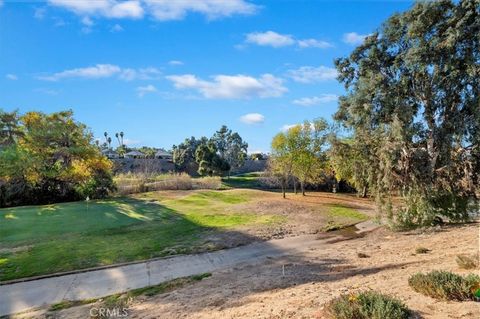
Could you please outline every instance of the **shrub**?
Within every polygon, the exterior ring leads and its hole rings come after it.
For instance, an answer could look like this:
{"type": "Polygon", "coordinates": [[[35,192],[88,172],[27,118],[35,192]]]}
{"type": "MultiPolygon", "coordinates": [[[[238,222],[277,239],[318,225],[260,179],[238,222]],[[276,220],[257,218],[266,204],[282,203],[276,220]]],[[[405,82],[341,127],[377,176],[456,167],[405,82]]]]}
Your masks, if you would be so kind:
{"type": "Polygon", "coordinates": [[[206,176],[208,177],[205,177],[193,179],[193,187],[196,189],[212,189],[217,190],[222,188],[222,182],[221,177],[216,176],[210,177],[206,176]]]}
{"type": "Polygon", "coordinates": [[[457,265],[462,269],[474,269],[478,267],[479,263],[479,255],[478,253],[475,255],[470,256],[466,255],[457,255],[456,260],[457,265]]]}
{"type": "Polygon", "coordinates": [[[415,253],[418,254],[425,254],[429,252],[430,252],[430,250],[424,247],[418,247],[415,249],[415,253]]]}
{"type": "Polygon", "coordinates": [[[118,194],[122,195],[152,191],[169,190],[180,190],[203,189],[221,189],[222,186],[221,177],[209,177],[193,178],[189,175],[185,173],[151,174],[138,174],[128,173],[126,174],[120,174],[115,177],[115,181],[118,189],[118,194]]]}
{"type": "Polygon", "coordinates": [[[357,257],[360,258],[369,258],[370,256],[364,253],[360,252],[358,254],[357,252],[357,257]]]}
{"type": "Polygon", "coordinates": [[[368,291],[355,294],[345,294],[338,297],[329,302],[326,306],[326,312],[327,318],[338,319],[399,319],[408,318],[411,316],[411,312],[404,304],[404,303],[396,299],[378,292],[372,291],[368,291]]]}
{"type": "Polygon", "coordinates": [[[426,274],[418,273],[410,277],[408,281],[413,290],[422,294],[441,300],[455,300],[459,301],[466,300],[474,300],[476,299],[475,295],[480,287],[480,279],[479,275],[471,274],[465,277],[446,271],[433,271],[426,274]]]}

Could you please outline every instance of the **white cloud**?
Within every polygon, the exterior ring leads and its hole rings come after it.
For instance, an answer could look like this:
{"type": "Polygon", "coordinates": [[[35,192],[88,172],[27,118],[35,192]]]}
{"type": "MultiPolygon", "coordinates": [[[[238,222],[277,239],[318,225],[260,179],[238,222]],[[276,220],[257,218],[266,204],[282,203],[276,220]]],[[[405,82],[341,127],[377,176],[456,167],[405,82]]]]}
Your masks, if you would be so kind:
{"type": "Polygon", "coordinates": [[[230,0],[226,1],[216,0],[198,0],[192,1],[186,0],[182,1],[160,0],[144,0],[147,9],[154,18],[161,21],[176,20],[182,20],[189,12],[193,12],[205,15],[208,20],[231,16],[236,14],[249,15],[256,13],[259,7],[244,0],[230,0]]]}
{"type": "Polygon", "coordinates": [[[113,25],[110,29],[110,32],[120,32],[124,31],[123,27],[121,25],[117,24],[113,25]]]}
{"type": "Polygon", "coordinates": [[[44,19],[46,12],[46,8],[44,7],[34,8],[34,18],[40,20],[44,19]]]}
{"type": "Polygon", "coordinates": [[[331,102],[333,102],[338,100],[338,96],[334,94],[322,94],[324,95],[311,97],[306,97],[294,100],[293,103],[297,105],[306,106],[310,106],[331,102]]]}
{"type": "Polygon", "coordinates": [[[172,60],[168,62],[168,64],[173,65],[181,65],[185,64],[181,61],[177,60],[172,60]]]}
{"type": "Polygon", "coordinates": [[[295,41],[291,35],[284,35],[271,31],[265,32],[255,32],[247,34],[246,37],[245,42],[250,43],[256,44],[262,46],[271,46],[275,48],[286,46],[289,46],[295,44],[295,41]]]}
{"type": "MultiPolygon", "coordinates": [[[[295,39],[292,35],[286,34],[280,34],[276,32],[272,31],[267,31],[265,32],[254,32],[247,34],[245,39],[245,43],[249,43],[254,44],[261,46],[270,46],[276,48],[295,45],[301,48],[329,48],[334,46],[326,41],[314,39],[313,38],[307,39],[295,39]]],[[[243,49],[246,45],[239,44],[235,46],[238,49],[243,49]]]]}
{"type": "Polygon", "coordinates": [[[78,68],[67,70],[60,72],[47,76],[37,77],[42,80],[52,81],[56,81],[67,78],[83,78],[92,79],[105,78],[110,77],[121,72],[121,68],[115,65],[107,64],[99,64],[90,67],[78,68]]]}
{"type": "Polygon", "coordinates": [[[157,92],[157,91],[156,87],[150,84],[151,85],[137,87],[136,90],[139,96],[139,97],[143,97],[145,94],[157,92]]]}
{"type": "Polygon", "coordinates": [[[127,138],[126,137],[123,141],[124,144],[128,146],[132,146],[140,144],[142,142],[139,140],[131,139],[127,138]]]}
{"type": "Polygon", "coordinates": [[[363,43],[366,37],[370,35],[371,34],[359,34],[355,32],[351,32],[349,33],[345,33],[343,36],[343,42],[346,42],[344,43],[355,45],[363,43]]]}
{"type": "Polygon", "coordinates": [[[160,21],[177,20],[183,19],[188,13],[192,12],[205,15],[209,19],[214,19],[224,17],[228,17],[237,14],[249,15],[257,12],[259,7],[245,0],[228,0],[226,1],[218,0],[135,0],[123,1],[115,0],[48,0],[50,5],[61,7],[71,11],[81,16],[90,15],[99,16],[109,18],[131,18],[135,19],[142,18],[147,14],[160,21]]]}
{"type": "Polygon", "coordinates": [[[109,18],[142,18],[144,14],[144,10],[141,5],[140,1],[132,0],[128,1],[106,0],[94,0],[96,1],[88,0],[48,0],[49,4],[55,6],[62,7],[75,13],[82,16],[90,15],[101,16],[109,18]]]}
{"type": "Polygon", "coordinates": [[[90,17],[86,16],[82,18],[81,23],[86,26],[89,27],[93,26],[94,24],[93,20],[90,17]]]}
{"type": "Polygon", "coordinates": [[[240,121],[246,124],[259,124],[264,122],[265,118],[262,114],[258,113],[249,113],[240,117],[240,121]]]}
{"type": "Polygon", "coordinates": [[[330,48],[334,45],[326,41],[314,39],[304,39],[302,40],[298,40],[297,42],[299,47],[302,48],[330,48]]]}
{"type": "Polygon", "coordinates": [[[94,79],[105,78],[116,76],[121,79],[126,81],[137,80],[148,80],[160,78],[161,72],[157,69],[152,67],[136,69],[128,68],[123,69],[116,65],[108,64],[96,64],[98,65],[88,67],[71,69],[44,76],[39,76],[38,79],[48,81],[58,81],[63,79],[72,78],[94,79]]]}
{"type": "Polygon", "coordinates": [[[286,124],[281,127],[281,131],[286,132],[290,129],[299,125],[298,123],[296,124],[286,124]]]}
{"type": "Polygon", "coordinates": [[[311,83],[336,79],[337,75],[336,69],[324,66],[315,67],[309,66],[303,66],[297,69],[288,71],[288,76],[292,78],[294,81],[302,83],[311,83]]]}
{"type": "Polygon", "coordinates": [[[120,75],[119,74],[120,79],[128,81],[137,80],[152,80],[159,79],[161,76],[161,71],[156,68],[150,67],[148,68],[143,68],[137,69],[127,68],[123,69],[120,75]]]}
{"type": "Polygon", "coordinates": [[[10,80],[18,80],[18,76],[14,74],[6,74],[6,78],[10,80]]]}
{"type": "Polygon", "coordinates": [[[165,77],[169,80],[172,81],[177,89],[192,89],[196,90],[206,98],[217,99],[233,99],[259,97],[261,98],[274,97],[279,97],[288,90],[283,85],[283,80],[270,74],[264,74],[257,78],[245,75],[217,75],[212,77],[212,81],[203,80],[191,74],[175,75],[165,77]]]}

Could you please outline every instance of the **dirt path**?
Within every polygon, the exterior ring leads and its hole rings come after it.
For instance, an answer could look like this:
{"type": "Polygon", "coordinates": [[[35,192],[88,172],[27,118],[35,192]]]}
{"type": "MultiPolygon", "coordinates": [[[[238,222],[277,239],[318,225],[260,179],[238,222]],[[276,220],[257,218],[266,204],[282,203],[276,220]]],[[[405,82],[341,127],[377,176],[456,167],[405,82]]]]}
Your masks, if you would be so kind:
{"type": "MultiPolygon", "coordinates": [[[[450,302],[438,301],[414,292],[409,287],[407,281],[409,276],[417,272],[424,272],[436,269],[453,271],[462,274],[469,273],[458,268],[455,262],[456,255],[465,253],[470,254],[479,251],[479,224],[444,228],[424,233],[393,233],[381,228],[362,238],[332,242],[328,245],[311,245],[305,242],[307,249],[291,253],[287,256],[260,259],[254,263],[246,263],[214,273],[212,277],[169,293],[137,301],[130,307],[129,318],[275,318],[322,318],[321,307],[331,299],[345,292],[373,289],[398,297],[420,316],[424,318],[480,318],[480,303],[472,302],[450,302]],[[415,247],[424,246],[432,251],[426,254],[415,254],[415,247]],[[360,252],[367,254],[370,258],[360,258],[356,255],[360,252]]],[[[90,305],[64,310],[54,314],[56,318],[87,318],[90,305]]],[[[42,314],[30,316],[43,318],[42,314]]]]}

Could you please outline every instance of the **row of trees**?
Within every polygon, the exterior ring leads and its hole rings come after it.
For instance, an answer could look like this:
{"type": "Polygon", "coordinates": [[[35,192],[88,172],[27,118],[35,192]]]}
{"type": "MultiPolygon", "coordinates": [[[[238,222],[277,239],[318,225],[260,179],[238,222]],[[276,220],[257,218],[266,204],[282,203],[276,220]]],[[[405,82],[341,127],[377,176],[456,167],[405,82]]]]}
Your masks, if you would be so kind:
{"type": "MultiPolygon", "coordinates": [[[[329,142],[328,161],[338,178],[346,179],[365,196],[369,191],[376,199],[380,208],[393,222],[403,227],[430,225],[441,219],[464,222],[473,213],[478,212],[478,199],[480,180],[480,0],[464,0],[457,2],[442,0],[417,3],[408,11],[390,17],[377,32],[370,36],[347,57],[335,61],[340,80],[344,85],[347,93],[339,99],[339,108],[334,118],[348,138],[330,137],[329,142]],[[394,203],[394,196],[400,199],[394,203]]],[[[290,172],[300,180],[316,171],[302,162],[301,155],[308,149],[309,158],[315,153],[313,145],[299,147],[312,130],[308,122],[276,137],[272,141],[273,167],[283,172],[290,172]],[[295,167],[300,168],[301,173],[295,172],[295,167]]],[[[318,153],[315,161],[320,162],[321,157],[318,153]]]]}
{"type": "Polygon", "coordinates": [[[230,174],[231,170],[242,166],[247,156],[248,143],[244,142],[240,135],[223,125],[211,138],[203,137],[199,139],[193,137],[185,139],[181,144],[173,146],[173,160],[177,170],[190,172],[195,171],[201,175],[213,176],[214,175],[221,176],[230,174]]]}
{"type": "Polygon", "coordinates": [[[21,115],[17,112],[4,112],[0,109],[0,206],[7,206],[25,204],[48,203],[86,198],[88,196],[95,198],[107,196],[108,192],[114,189],[111,172],[111,162],[104,157],[93,141],[93,136],[85,125],[74,120],[72,111],[67,111],[49,114],[38,112],[31,112],[21,115]]]}

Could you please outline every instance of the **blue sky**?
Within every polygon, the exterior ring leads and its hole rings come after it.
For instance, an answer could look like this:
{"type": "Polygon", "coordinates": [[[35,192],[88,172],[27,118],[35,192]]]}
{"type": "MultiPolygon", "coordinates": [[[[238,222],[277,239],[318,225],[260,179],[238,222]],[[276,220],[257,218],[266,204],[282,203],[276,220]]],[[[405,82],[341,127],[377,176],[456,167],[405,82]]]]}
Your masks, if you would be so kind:
{"type": "Polygon", "coordinates": [[[112,134],[124,130],[129,145],[171,148],[190,136],[211,136],[223,123],[238,132],[250,144],[249,151],[268,151],[271,138],[283,128],[305,120],[320,117],[331,118],[337,107],[336,98],[343,93],[343,88],[335,79],[333,60],[349,54],[364,36],[374,31],[392,13],[408,9],[412,3],[407,1],[300,1],[286,0],[266,1],[244,0],[127,0],[58,0],[32,2],[0,0],[0,108],[7,110],[19,109],[22,113],[32,110],[50,112],[73,108],[76,119],[88,125],[98,138],[106,131],[112,134]]]}

